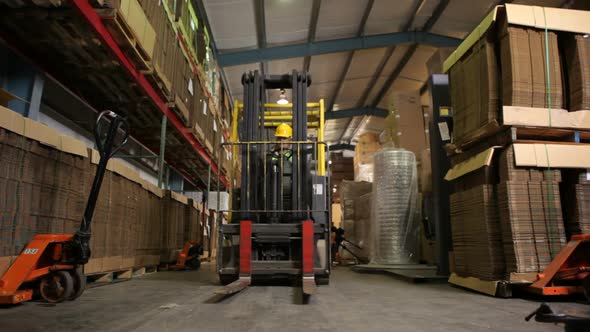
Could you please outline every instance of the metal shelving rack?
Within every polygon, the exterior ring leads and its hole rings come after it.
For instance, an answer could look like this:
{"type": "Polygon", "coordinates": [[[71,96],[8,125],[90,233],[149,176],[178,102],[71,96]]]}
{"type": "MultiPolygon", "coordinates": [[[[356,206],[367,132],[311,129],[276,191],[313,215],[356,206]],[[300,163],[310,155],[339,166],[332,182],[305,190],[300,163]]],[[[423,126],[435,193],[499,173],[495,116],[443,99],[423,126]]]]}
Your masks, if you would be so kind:
{"type": "MultiPolygon", "coordinates": [[[[142,71],[138,69],[111,35],[97,13],[88,0],[71,0],[68,7],[47,9],[39,8],[27,8],[14,11],[8,10],[0,16],[0,35],[5,43],[30,59],[44,71],[55,77],[66,86],[91,85],[90,78],[99,75],[104,81],[105,78],[129,83],[130,94],[138,97],[137,104],[146,99],[151,102],[153,108],[143,110],[141,114],[127,103],[120,103],[129,109],[130,125],[138,124],[132,134],[135,138],[151,150],[165,158],[166,162],[191,182],[206,185],[208,169],[214,174],[219,176],[223,185],[228,186],[227,180],[213,158],[213,152],[208,152],[199,142],[155,90],[142,71]],[[51,56],[60,57],[63,48],[72,48],[73,52],[85,52],[97,60],[97,67],[105,66],[110,72],[102,73],[103,68],[93,68],[88,65],[80,64],[70,72],[64,73],[59,66],[67,67],[67,64],[51,63],[51,56]],[[56,28],[50,24],[58,25],[59,31],[64,30],[65,37],[55,35],[56,28]],[[162,117],[156,116],[154,108],[158,110],[162,117]],[[168,126],[172,127],[172,131],[167,131],[168,126]],[[165,142],[159,137],[166,137],[165,142]],[[44,47],[43,51],[39,53],[39,49],[44,47]],[[52,37],[56,38],[52,44],[52,37]]],[[[111,104],[116,106],[117,103],[101,100],[100,91],[94,94],[86,86],[78,88],[86,90],[82,93],[93,107],[100,109],[111,104]]],[[[160,167],[165,161],[161,158],[160,167]]]]}

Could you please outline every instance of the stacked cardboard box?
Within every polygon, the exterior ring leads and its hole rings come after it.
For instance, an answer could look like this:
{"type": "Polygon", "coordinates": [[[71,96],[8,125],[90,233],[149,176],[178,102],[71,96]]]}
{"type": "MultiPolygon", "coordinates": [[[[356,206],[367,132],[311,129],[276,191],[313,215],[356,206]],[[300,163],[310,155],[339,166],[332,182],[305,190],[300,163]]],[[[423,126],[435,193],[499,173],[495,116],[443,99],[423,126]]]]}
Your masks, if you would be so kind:
{"type": "Polygon", "coordinates": [[[568,103],[569,105],[568,109],[572,111],[585,110],[590,110],[590,59],[590,39],[587,34],[568,34],[562,36],[563,48],[567,73],[566,74],[569,85],[568,103]]]}
{"type": "Polygon", "coordinates": [[[161,235],[162,236],[161,253],[160,261],[168,262],[174,261],[179,249],[183,247],[184,243],[184,235],[186,220],[185,210],[189,200],[183,195],[167,190],[163,200],[163,219],[161,235]]]}
{"type": "Polygon", "coordinates": [[[355,152],[353,160],[354,166],[354,177],[355,181],[365,181],[372,182],[373,178],[373,154],[381,148],[378,135],[373,133],[366,133],[359,136],[358,141],[355,147],[355,152]]]}
{"type": "Polygon", "coordinates": [[[451,210],[451,220],[453,244],[453,251],[455,258],[455,272],[461,276],[473,276],[485,280],[497,280],[503,278],[505,273],[505,265],[498,209],[494,185],[490,184],[482,184],[466,190],[455,193],[450,196],[451,210]]]}
{"type": "Polygon", "coordinates": [[[566,170],[564,176],[564,181],[561,188],[563,209],[564,211],[565,226],[568,237],[577,234],[590,234],[590,176],[588,170],[566,170]]]}
{"type": "Polygon", "coordinates": [[[507,4],[494,9],[444,63],[444,70],[449,72],[454,122],[454,141],[458,142],[481,135],[500,124],[575,128],[590,128],[585,114],[577,112],[588,105],[584,100],[586,95],[590,96],[589,75],[586,52],[588,43],[582,36],[574,37],[570,34],[557,32],[565,31],[581,33],[589,29],[590,13],[581,11],[537,7],[507,4]],[[569,78],[569,86],[563,83],[564,73],[569,78]],[[566,62],[560,56],[560,44],[563,48],[566,62]],[[564,95],[566,86],[569,90],[567,104],[564,95]],[[563,108],[569,105],[569,113],[563,108]]]}
{"type": "Polygon", "coordinates": [[[453,135],[455,140],[459,140],[468,134],[492,121],[498,117],[499,96],[498,91],[498,66],[493,41],[490,37],[479,40],[467,54],[452,67],[449,74],[451,82],[451,96],[453,111],[453,135]]]}
{"type": "Polygon", "coordinates": [[[557,36],[554,32],[544,33],[535,29],[528,29],[510,25],[506,22],[500,33],[500,51],[501,57],[503,102],[504,105],[544,108],[563,108],[562,79],[561,67],[557,41],[557,36]],[[544,45],[547,46],[549,56],[547,59],[544,45]],[[548,104],[548,92],[550,96],[551,104],[548,104]],[[548,74],[546,71],[546,67],[550,68],[548,74]],[[546,85],[548,79],[550,84],[546,85]]]}
{"type": "MultiPolygon", "coordinates": [[[[16,113],[0,106],[0,190],[8,194],[0,196],[0,272],[4,270],[36,233],[73,234],[79,227],[99,159],[97,152],[86,148],[85,144],[70,137],[60,135],[49,127],[24,118],[16,113]]],[[[92,236],[90,241],[92,256],[85,268],[86,273],[92,273],[159,264],[162,247],[169,252],[178,251],[191,233],[199,232],[197,216],[194,205],[188,206],[178,201],[184,201],[182,195],[169,193],[167,198],[175,197],[174,202],[166,202],[173,208],[163,209],[162,191],[154,185],[142,179],[118,160],[112,159],[108,164],[97,202],[92,223],[92,236]],[[167,238],[162,239],[164,228],[167,238]]]]}
{"type": "Polygon", "coordinates": [[[145,53],[146,58],[143,60],[150,61],[153,55],[155,46],[156,34],[138,0],[104,0],[104,5],[110,8],[117,9],[117,16],[120,16],[125,22],[127,26],[131,29],[133,36],[129,36],[136,43],[135,47],[140,47],[145,53]]]}
{"type": "Polygon", "coordinates": [[[151,23],[156,33],[156,39],[152,61],[153,70],[158,77],[164,89],[169,96],[170,101],[174,100],[172,93],[172,79],[174,78],[176,53],[180,51],[176,44],[177,40],[177,34],[173,23],[169,20],[167,11],[164,8],[164,4],[160,1],[154,1],[144,0],[139,2],[144,9],[148,19],[151,23]]]}
{"type": "Polygon", "coordinates": [[[538,156],[530,150],[531,144],[516,144],[502,148],[491,148],[455,165],[447,174],[445,178],[453,181],[453,189],[454,193],[451,197],[451,214],[454,254],[457,273],[464,276],[474,276],[485,280],[501,279],[503,270],[507,278],[510,273],[542,272],[565,244],[566,240],[560,198],[561,171],[557,169],[542,169],[530,161],[538,156]]]}
{"type": "Polygon", "coordinates": [[[509,146],[502,151],[499,160],[499,169],[500,183],[498,187],[498,200],[502,230],[507,273],[514,272],[538,272],[543,271],[565,244],[565,236],[560,199],[559,184],[561,180],[561,171],[556,169],[546,170],[516,166],[514,146],[509,146]]]}

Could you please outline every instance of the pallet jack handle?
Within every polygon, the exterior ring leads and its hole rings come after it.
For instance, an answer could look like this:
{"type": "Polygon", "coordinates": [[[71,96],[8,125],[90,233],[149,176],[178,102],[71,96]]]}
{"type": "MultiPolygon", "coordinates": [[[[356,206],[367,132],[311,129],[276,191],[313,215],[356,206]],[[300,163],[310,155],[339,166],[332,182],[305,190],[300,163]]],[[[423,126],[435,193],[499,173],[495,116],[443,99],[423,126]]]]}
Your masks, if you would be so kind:
{"type": "Polygon", "coordinates": [[[128,141],[129,133],[128,123],[124,118],[112,111],[107,110],[100,113],[96,121],[94,129],[94,136],[99,154],[100,158],[85,209],[82,222],[79,230],[75,233],[73,241],[74,250],[73,259],[75,264],[86,264],[91,256],[89,240],[91,236],[91,223],[100,190],[109,159],[113,157],[128,141]],[[119,130],[123,132],[122,138],[118,143],[115,141],[119,130]],[[111,118],[108,127],[105,131],[107,116],[111,118]]]}

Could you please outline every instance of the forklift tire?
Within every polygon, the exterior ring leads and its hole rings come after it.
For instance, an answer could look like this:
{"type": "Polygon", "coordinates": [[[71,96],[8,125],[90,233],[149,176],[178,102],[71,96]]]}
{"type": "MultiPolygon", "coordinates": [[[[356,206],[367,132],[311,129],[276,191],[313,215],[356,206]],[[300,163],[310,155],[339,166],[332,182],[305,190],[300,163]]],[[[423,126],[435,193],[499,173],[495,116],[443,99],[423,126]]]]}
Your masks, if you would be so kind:
{"type": "Polygon", "coordinates": [[[219,274],[220,283],[225,286],[237,280],[238,280],[238,275],[228,274],[219,274]]]}
{"type": "Polygon", "coordinates": [[[325,286],[329,285],[330,281],[330,280],[329,276],[317,276],[315,277],[316,283],[316,285],[321,286],[325,286]]]}
{"type": "Polygon", "coordinates": [[[71,297],[74,289],[74,282],[72,276],[68,271],[61,270],[59,271],[54,271],[44,276],[39,283],[39,290],[43,299],[50,303],[59,303],[71,297]]]}
{"type": "Polygon", "coordinates": [[[194,257],[194,258],[187,261],[186,262],[185,264],[188,269],[193,270],[197,270],[200,268],[201,264],[200,258],[198,257],[194,257]]]}
{"type": "Polygon", "coordinates": [[[67,300],[71,301],[75,300],[81,296],[85,290],[87,281],[86,275],[84,274],[83,267],[79,267],[74,270],[69,271],[73,279],[73,291],[72,295],[67,300]]]}

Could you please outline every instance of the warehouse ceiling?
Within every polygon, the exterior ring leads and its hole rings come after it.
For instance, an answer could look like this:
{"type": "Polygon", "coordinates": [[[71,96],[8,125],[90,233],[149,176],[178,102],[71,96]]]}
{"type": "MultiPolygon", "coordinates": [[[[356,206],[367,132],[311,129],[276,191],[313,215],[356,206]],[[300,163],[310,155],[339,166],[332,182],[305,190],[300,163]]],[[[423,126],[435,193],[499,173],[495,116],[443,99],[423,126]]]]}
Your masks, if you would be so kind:
{"type": "MultiPolygon", "coordinates": [[[[308,94],[308,101],[326,100],[326,112],[357,109],[361,112],[363,107],[387,109],[390,102],[390,94],[394,91],[418,91],[423,87],[428,76],[426,62],[437,50],[437,45],[458,42],[468,34],[499,1],[494,0],[256,0],[198,0],[205,9],[217,51],[221,58],[228,54],[238,54],[232,63],[222,64],[230,91],[234,99],[242,100],[241,76],[244,72],[258,70],[267,74],[276,74],[308,69],[313,79],[308,94]],[[418,44],[401,43],[391,46],[351,50],[351,38],[388,34],[395,37],[406,31],[422,31],[430,34],[435,42],[422,41],[418,44]],[[323,41],[343,41],[339,45],[343,51],[331,53],[323,53],[307,47],[311,42],[319,46],[323,41]],[[269,60],[255,61],[260,50],[280,50],[281,54],[275,55],[269,60]],[[284,48],[290,45],[300,45],[300,48],[284,48]]],[[[367,132],[382,132],[384,122],[374,116],[365,116],[358,112],[359,116],[327,120],[325,140],[330,144],[355,142],[357,135],[367,132]]],[[[507,2],[555,7],[566,6],[573,1],[555,0],[516,0],[507,2]]],[[[279,91],[269,91],[267,100],[272,103],[279,99],[279,91]]],[[[428,105],[428,95],[422,94],[422,103],[428,105]]]]}

